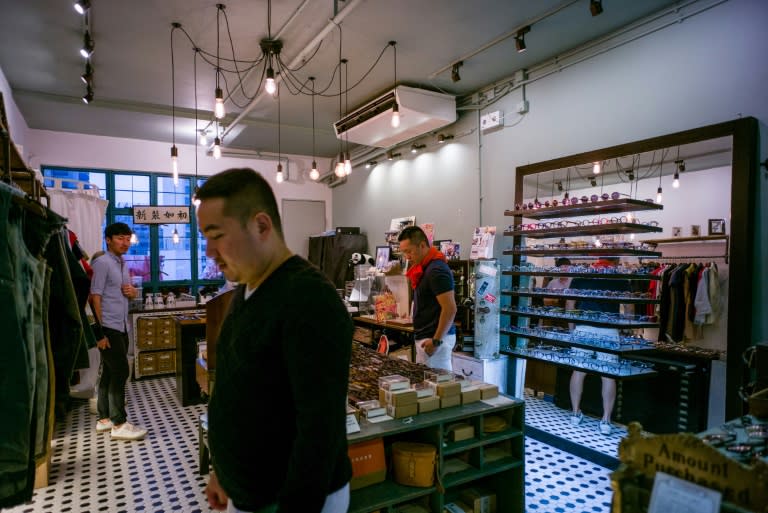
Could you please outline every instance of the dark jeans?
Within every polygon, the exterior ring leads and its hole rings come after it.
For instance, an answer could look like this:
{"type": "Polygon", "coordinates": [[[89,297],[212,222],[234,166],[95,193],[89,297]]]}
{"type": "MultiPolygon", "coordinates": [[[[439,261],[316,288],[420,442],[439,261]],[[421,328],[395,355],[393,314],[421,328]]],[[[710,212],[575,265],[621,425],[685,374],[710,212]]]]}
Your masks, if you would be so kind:
{"type": "Polygon", "coordinates": [[[115,425],[123,424],[127,418],[125,407],[125,387],[129,373],[129,368],[127,358],[128,338],[126,333],[103,327],[104,335],[109,339],[110,348],[100,349],[100,376],[98,386],[98,400],[97,404],[98,414],[100,419],[110,418],[115,425]]]}

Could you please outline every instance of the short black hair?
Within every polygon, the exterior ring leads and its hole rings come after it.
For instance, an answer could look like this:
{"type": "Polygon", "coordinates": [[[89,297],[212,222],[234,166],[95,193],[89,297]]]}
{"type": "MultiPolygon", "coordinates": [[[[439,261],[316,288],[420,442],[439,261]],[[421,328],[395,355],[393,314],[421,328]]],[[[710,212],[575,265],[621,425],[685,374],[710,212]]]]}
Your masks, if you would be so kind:
{"type": "Polygon", "coordinates": [[[261,174],[251,168],[232,168],[212,176],[197,190],[196,197],[201,200],[220,198],[225,200],[223,215],[237,218],[244,228],[252,216],[260,212],[266,213],[271,219],[277,233],[282,240],[283,236],[282,226],[275,196],[271,186],[261,174]]]}
{"type": "Polygon", "coordinates": [[[555,261],[555,266],[560,267],[560,266],[571,265],[571,261],[568,258],[564,257],[558,257],[555,261]]]}
{"type": "Polygon", "coordinates": [[[424,231],[420,227],[416,226],[409,226],[402,230],[398,236],[398,241],[408,240],[417,244],[423,242],[429,245],[428,239],[424,231]]]}
{"type": "Polygon", "coordinates": [[[104,233],[105,238],[111,238],[117,235],[132,235],[133,232],[129,226],[125,223],[120,222],[116,222],[107,226],[104,233]]]}

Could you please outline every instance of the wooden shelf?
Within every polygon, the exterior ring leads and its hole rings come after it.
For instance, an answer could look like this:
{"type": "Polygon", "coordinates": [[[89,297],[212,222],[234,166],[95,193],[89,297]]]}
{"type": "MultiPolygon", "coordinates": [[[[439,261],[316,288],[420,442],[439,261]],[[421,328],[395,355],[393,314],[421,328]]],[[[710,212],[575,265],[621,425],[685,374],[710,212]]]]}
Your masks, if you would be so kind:
{"type": "Polygon", "coordinates": [[[704,242],[723,241],[728,243],[729,237],[728,235],[710,235],[708,236],[684,237],[677,237],[657,239],[646,239],[641,241],[645,243],[658,244],[669,244],[695,242],[704,242]]]}
{"type": "MultiPolygon", "coordinates": [[[[530,354],[526,351],[522,351],[515,348],[508,347],[501,349],[500,353],[514,357],[539,361],[565,368],[589,373],[620,380],[626,380],[651,377],[657,374],[657,371],[652,368],[635,367],[631,365],[624,365],[621,372],[610,372],[606,370],[595,369],[586,365],[582,365],[578,362],[572,363],[568,363],[535,356],[530,354]]],[[[610,362],[602,362],[607,366],[611,364],[610,362]]]]}
{"type": "Polygon", "coordinates": [[[647,201],[625,198],[615,200],[600,200],[596,202],[580,203],[573,205],[560,205],[556,207],[548,207],[536,209],[516,210],[505,210],[504,216],[521,216],[534,219],[541,219],[561,217],[574,217],[601,214],[599,215],[647,210],[659,210],[663,209],[663,205],[647,201]]]}
{"type": "Polygon", "coordinates": [[[623,248],[570,248],[566,249],[539,249],[517,250],[504,250],[503,255],[510,255],[547,256],[631,256],[650,257],[657,258],[662,256],[661,252],[646,250],[623,248]]]}
{"type": "Polygon", "coordinates": [[[566,272],[531,271],[502,271],[502,275],[519,276],[539,276],[562,277],[575,277],[593,279],[610,279],[637,280],[660,280],[661,276],[650,274],[626,274],[604,273],[588,273],[566,272]]]}
{"type": "Polygon", "coordinates": [[[500,313],[507,315],[512,315],[535,318],[564,320],[576,324],[604,327],[627,328],[651,328],[659,326],[658,322],[624,321],[604,321],[589,319],[568,317],[564,315],[548,314],[533,312],[526,312],[517,310],[510,308],[501,308],[500,313]]]}
{"type": "MultiPolygon", "coordinates": [[[[661,227],[637,223],[608,223],[584,226],[570,226],[547,229],[507,231],[502,232],[506,236],[522,236],[535,239],[542,238],[569,237],[620,234],[643,233],[656,233],[664,231],[661,227]]],[[[645,240],[642,242],[651,242],[645,240]]]]}
{"type": "Polygon", "coordinates": [[[519,333],[510,329],[501,329],[499,332],[513,337],[519,337],[534,340],[544,340],[565,347],[577,347],[589,350],[621,355],[627,353],[633,353],[656,350],[656,347],[652,345],[628,344],[621,344],[618,349],[609,348],[587,343],[589,342],[568,341],[557,338],[531,334],[519,333]]]}
{"type": "Polygon", "coordinates": [[[626,304],[660,304],[661,299],[655,299],[632,297],[592,296],[573,294],[543,293],[537,292],[525,292],[506,290],[502,290],[500,294],[510,296],[525,297],[558,298],[570,300],[585,301],[601,301],[626,304]]]}

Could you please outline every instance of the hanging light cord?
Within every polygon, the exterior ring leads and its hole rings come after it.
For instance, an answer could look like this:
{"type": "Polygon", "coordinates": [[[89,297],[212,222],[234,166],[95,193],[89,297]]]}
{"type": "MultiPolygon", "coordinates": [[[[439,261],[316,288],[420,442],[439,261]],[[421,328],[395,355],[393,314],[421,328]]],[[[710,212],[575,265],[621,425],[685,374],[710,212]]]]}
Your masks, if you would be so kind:
{"type": "Polygon", "coordinates": [[[174,25],[171,32],[170,37],[171,62],[172,74],[172,143],[175,147],[175,61],[174,57],[173,36],[177,26],[174,25]]]}
{"type": "Polygon", "coordinates": [[[197,57],[200,50],[199,48],[195,47],[193,57],[193,72],[194,94],[195,124],[195,181],[193,185],[193,191],[196,191],[198,182],[198,151],[199,139],[197,135],[198,125],[198,110],[197,87],[197,57]]]}
{"type": "Polygon", "coordinates": [[[314,87],[314,83],[315,77],[310,77],[312,92],[311,100],[312,108],[312,149],[313,163],[315,160],[315,102],[314,87]]]}

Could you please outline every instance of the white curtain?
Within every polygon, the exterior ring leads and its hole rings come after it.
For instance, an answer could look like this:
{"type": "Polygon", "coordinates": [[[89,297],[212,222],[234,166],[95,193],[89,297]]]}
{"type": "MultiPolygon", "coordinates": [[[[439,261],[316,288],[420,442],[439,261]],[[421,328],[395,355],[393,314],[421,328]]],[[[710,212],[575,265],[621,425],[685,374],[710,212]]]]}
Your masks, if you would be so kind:
{"type": "Polygon", "coordinates": [[[103,248],[103,241],[102,225],[104,221],[108,202],[86,190],[73,191],[50,188],[46,190],[50,198],[50,206],[53,211],[68,219],[67,227],[76,234],[82,248],[89,256],[103,248]]]}

